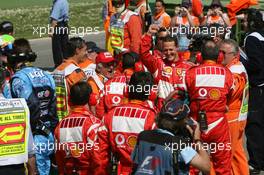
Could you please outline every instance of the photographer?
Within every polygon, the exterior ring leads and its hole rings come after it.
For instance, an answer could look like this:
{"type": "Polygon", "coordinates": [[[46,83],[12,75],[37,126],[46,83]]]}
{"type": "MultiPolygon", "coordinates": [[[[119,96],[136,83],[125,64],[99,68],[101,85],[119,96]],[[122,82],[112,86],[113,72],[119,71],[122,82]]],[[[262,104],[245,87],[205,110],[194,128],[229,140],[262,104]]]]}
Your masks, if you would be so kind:
{"type": "Polygon", "coordinates": [[[189,165],[199,169],[204,173],[209,174],[210,170],[210,165],[209,156],[203,148],[202,142],[200,140],[200,130],[199,125],[192,120],[188,118],[189,113],[190,111],[189,107],[180,100],[171,100],[164,105],[161,110],[156,121],[158,129],[150,131],[144,131],[140,133],[138,137],[137,144],[132,154],[132,157],[134,164],[133,170],[134,174],[139,174],[147,171],[152,173],[150,174],[176,174],[174,175],[183,174],[189,174],[189,165]],[[190,143],[189,140],[190,138],[195,143],[190,143]],[[154,162],[156,163],[154,168],[152,168],[154,162]],[[189,146],[187,146],[192,144],[193,148],[189,146]]]}
{"type": "Polygon", "coordinates": [[[184,60],[189,60],[190,56],[190,51],[189,53],[188,47],[190,43],[190,40],[187,36],[191,34],[194,31],[193,28],[199,26],[199,22],[198,18],[192,15],[192,5],[190,1],[188,0],[183,0],[181,6],[178,13],[172,18],[171,26],[173,31],[177,33],[178,44],[179,50],[178,48],[179,54],[184,60]]]}
{"type": "Polygon", "coordinates": [[[34,142],[36,146],[36,158],[37,166],[39,174],[49,174],[51,164],[49,156],[52,154],[53,150],[49,149],[49,144],[54,143],[53,134],[55,128],[58,122],[56,111],[55,83],[50,74],[38,68],[32,66],[32,62],[34,62],[37,56],[31,49],[29,42],[25,39],[18,39],[14,41],[14,48],[12,53],[8,55],[8,62],[11,66],[15,73],[12,77],[10,82],[11,86],[11,93],[13,98],[24,98],[28,105],[30,112],[30,123],[34,138],[34,142]]]}
{"type": "Polygon", "coordinates": [[[206,18],[202,24],[203,25],[207,25],[207,26],[214,23],[217,23],[223,26],[227,27],[231,27],[231,24],[228,15],[222,11],[223,7],[220,1],[221,0],[213,0],[207,13],[206,18]]]}

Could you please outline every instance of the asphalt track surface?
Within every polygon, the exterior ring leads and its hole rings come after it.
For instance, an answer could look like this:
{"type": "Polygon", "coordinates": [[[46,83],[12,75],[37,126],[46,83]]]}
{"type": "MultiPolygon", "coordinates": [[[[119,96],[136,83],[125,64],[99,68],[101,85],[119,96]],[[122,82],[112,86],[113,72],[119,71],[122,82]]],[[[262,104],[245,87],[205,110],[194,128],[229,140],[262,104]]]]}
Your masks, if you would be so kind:
{"type": "MultiPolygon", "coordinates": [[[[54,66],[52,53],[51,38],[42,38],[38,39],[34,39],[30,40],[30,43],[33,51],[36,52],[38,57],[37,58],[34,64],[34,66],[40,67],[46,69],[52,69],[54,66]]],[[[97,45],[98,47],[103,48],[105,47],[105,36],[104,32],[99,32],[95,33],[91,33],[89,34],[84,36],[83,39],[85,39],[85,41],[94,41],[97,45]]]]}
{"type": "MultiPolygon", "coordinates": [[[[54,66],[53,61],[51,45],[51,38],[42,38],[40,39],[36,39],[30,40],[31,46],[33,51],[37,53],[38,56],[36,61],[34,64],[34,66],[40,67],[45,69],[52,70],[54,66]]],[[[101,32],[97,33],[92,33],[85,36],[84,37],[85,41],[94,41],[97,45],[98,47],[103,48],[105,47],[105,37],[104,32],[101,32]]],[[[262,170],[261,175],[264,175],[264,171],[263,172],[262,170]]],[[[246,145],[244,145],[245,151],[246,149],[246,145]]]]}

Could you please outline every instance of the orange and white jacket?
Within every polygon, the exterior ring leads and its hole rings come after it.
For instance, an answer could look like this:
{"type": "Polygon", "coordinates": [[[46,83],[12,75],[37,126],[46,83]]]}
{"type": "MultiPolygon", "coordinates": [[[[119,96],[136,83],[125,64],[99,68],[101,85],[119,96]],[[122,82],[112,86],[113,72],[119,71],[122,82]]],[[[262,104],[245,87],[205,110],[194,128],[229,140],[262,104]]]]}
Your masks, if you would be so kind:
{"type": "Polygon", "coordinates": [[[248,105],[248,100],[249,96],[248,87],[249,87],[248,82],[248,78],[246,70],[242,63],[236,58],[231,63],[227,65],[227,68],[231,71],[233,76],[234,82],[232,89],[231,94],[228,101],[228,109],[229,109],[226,115],[230,123],[231,122],[240,121],[244,121],[247,119],[248,105]]]}
{"type": "Polygon", "coordinates": [[[67,89],[70,90],[70,87],[80,81],[86,80],[86,76],[84,72],[83,72],[79,66],[74,60],[70,59],[65,59],[62,64],[57,67],[54,71],[53,74],[57,74],[62,75],[65,77],[67,84],[67,89]]]}
{"type": "Polygon", "coordinates": [[[165,11],[161,11],[160,13],[154,16],[153,17],[154,23],[160,25],[158,26],[163,27],[167,28],[170,27],[171,19],[171,18],[165,11]]]}

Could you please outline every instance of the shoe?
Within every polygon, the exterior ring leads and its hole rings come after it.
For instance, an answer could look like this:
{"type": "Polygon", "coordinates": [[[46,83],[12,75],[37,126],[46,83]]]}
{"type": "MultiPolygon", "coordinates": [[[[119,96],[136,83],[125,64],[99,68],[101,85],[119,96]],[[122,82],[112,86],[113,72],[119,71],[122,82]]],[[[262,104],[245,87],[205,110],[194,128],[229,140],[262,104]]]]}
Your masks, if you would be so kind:
{"type": "Polygon", "coordinates": [[[258,169],[256,169],[250,165],[249,164],[249,169],[250,175],[260,175],[260,172],[262,172],[258,169]]]}

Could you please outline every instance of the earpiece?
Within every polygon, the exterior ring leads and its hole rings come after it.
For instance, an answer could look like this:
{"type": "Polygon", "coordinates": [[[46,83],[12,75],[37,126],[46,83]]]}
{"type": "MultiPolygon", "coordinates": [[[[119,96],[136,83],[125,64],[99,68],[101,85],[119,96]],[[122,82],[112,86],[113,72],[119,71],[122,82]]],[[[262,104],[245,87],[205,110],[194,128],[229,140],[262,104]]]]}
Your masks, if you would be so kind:
{"type": "Polygon", "coordinates": [[[98,103],[98,99],[99,101],[98,95],[94,93],[91,93],[89,99],[89,103],[88,101],[90,107],[91,106],[96,106],[98,103]]]}

